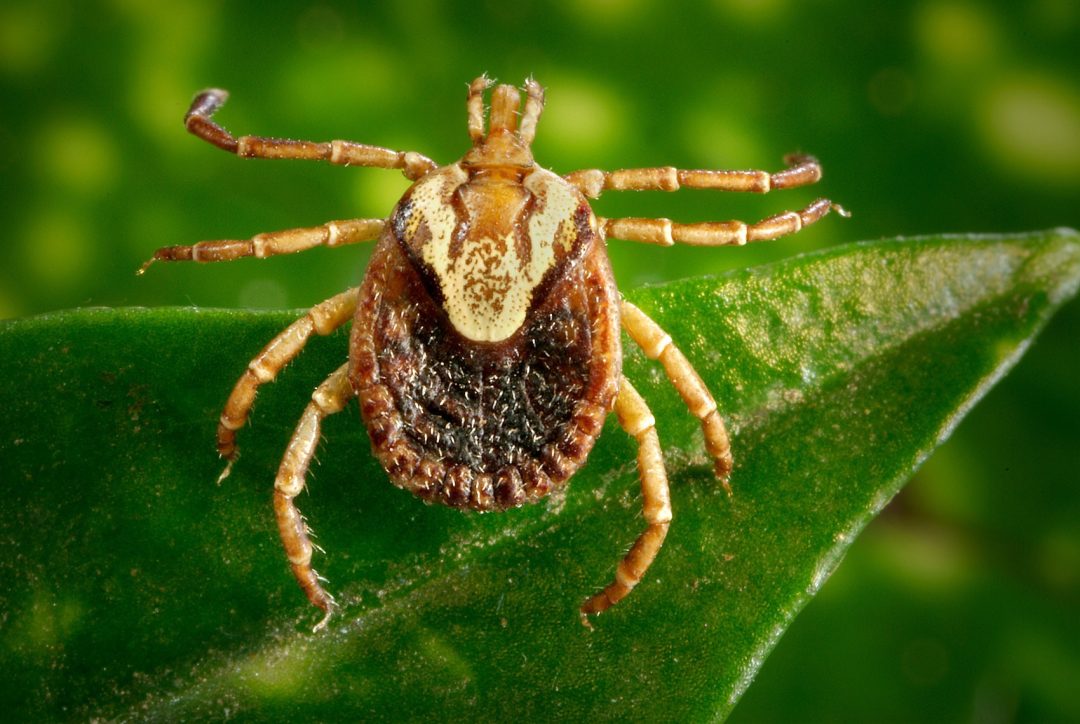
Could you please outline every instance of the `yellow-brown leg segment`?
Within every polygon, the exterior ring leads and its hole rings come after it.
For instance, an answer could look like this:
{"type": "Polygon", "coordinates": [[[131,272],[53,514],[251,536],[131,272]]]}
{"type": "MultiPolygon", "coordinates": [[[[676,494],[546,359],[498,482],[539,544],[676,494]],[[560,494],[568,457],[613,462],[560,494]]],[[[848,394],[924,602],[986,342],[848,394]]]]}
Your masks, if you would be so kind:
{"type": "Polygon", "coordinates": [[[818,199],[799,212],[786,211],[750,225],[740,221],[730,221],[683,224],[664,218],[655,219],[643,218],[597,219],[605,237],[670,246],[677,242],[692,245],[709,246],[732,245],[742,246],[749,242],[775,239],[796,232],[822,218],[832,210],[843,216],[849,216],[848,211],[826,199],[818,199]]]}
{"type": "Polygon", "coordinates": [[[568,174],[564,177],[591,198],[598,198],[604,190],[647,190],[676,191],[682,188],[711,189],[725,191],[762,193],[812,184],[821,179],[821,167],[815,158],[804,155],[792,155],[785,158],[788,167],[781,171],[774,173],[758,170],[686,170],[667,167],[628,169],[606,172],[595,169],[581,170],[568,174]]]}
{"type": "Polygon", "coordinates": [[[356,308],[359,288],[352,288],[321,303],[280,333],[252,360],[236,384],[226,403],[219,422],[217,441],[218,453],[229,461],[219,478],[219,483],[227,477],[237,456],[236,431],[246,423],[260,385],[274,380],[279,372],[298,355],[313,334],[328,335],[351,319],[356,308]]]}
{"type": "Polygon", "coordinates": [[[637,462],[643,498],[643,513],[647,527],[618,565],[614,581],[602,591],[586,600],[580,608],[583,625],[590,626],[586,615],[601,613],[625,597],[642,578],[658,553],[666,536],[672,516],[667,478],[653,416],[644,400],[626,378],[621,377],[620,390],[615,403],[615,410],[621,426],[638,442],[637,462]]]}
{"type": "Polygon", "coordinates": [[[282,542],[294,576],[312,604],[324,611],[324,617],[313,629],[317,631],[324,627],[332,615],[335,604],[333,597],[323,589],[318,574],[310,567],[313,548],[306,522],[292,501],[304,488],[306,475],[320,438],[321,422],[327,416],[341,411],[354,394],[348,379],[348,364],[339,368],[315,390],[288,445],[275,480],[274,495],[274,508],[282,542]]]}
{"type": "Polygon", "coordinates": [[[671,337],[649,317],[633,304],[623,300],[620,309],[622,323],[628,334],[643,350],[648,358],[660,361],[668,377],[689,409],[701,421],[707,453],[714,459],[714,471],[730,496],[731,492],[728,479],[733,463],[728,433],[717,408],[717,404],[703,381],[683,354],[673,343],[671,337]]]}
{"type": "Polygon", "coordinates": [[[185,126],[194,135],[224,150],[242,157],[252,158],[323,160],[334,164],[392,169],[400,169],[407,178],[415,181],[437,167],[435,162],[417,152],[400,152],[385,148],[340,140],[322,143],[251,136],[236,137],[210,119],[228,99],[228,93],[220,89],[207,89],[196,95],[185,117],[185,126]]]}
{"type": "Polygon", "coordinates": [[[136,273],[143,274],[154,261],[185,261],[206,262],[229,261],[246,257],[266,258],[272,256],[299,252],[320,246],[333,247],[378,239],[387,223],[384,219],[354,219],[352,220],[334,221],[317,227],[293,229],[259,234],[247,240],[223,240],[201,241],[194,244],[160,248],[136,273]]]}

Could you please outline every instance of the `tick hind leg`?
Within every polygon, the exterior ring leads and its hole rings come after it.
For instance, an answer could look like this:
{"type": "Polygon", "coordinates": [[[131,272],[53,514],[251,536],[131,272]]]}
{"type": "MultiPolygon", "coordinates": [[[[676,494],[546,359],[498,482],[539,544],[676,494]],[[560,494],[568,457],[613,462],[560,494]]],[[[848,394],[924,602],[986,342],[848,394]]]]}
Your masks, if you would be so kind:
{"type": "Polygon", "coordinates": [[[638,443],[637,463],[643,498],[643,513],[647,526],[617,567],[615,578],[604,590],[585,601],[581,608],[582,623],[591,627],[586,615],[601,613],[625,597],[642,578],[662,546],[672,518],[668,483],[654,418],[645,401],[626,378],[622,377],[614,408],[620,424],[638,443]]]}
{"type": "Polygon", "coordinates": [[[706,450],[713,459],[715,472],[730,495],[728,479],[733,463],[728,434],[716,403],[703,381],[680,350],[674,345],[670,336],[650,318],[634,305],[623,300],[620,308],[622,323],[628,334],[643,350],[650,359],[661,361],[667,375],[691,412],[700,420],[704,434],[706,450]]]}
{"type": "Polygon", "coordinates": [[[218,453],[228,461],[226,467],[219,478],[219,483],[230,474],[231,467],[237,456],[236,431],[246,423],[260,386],[275,379],[278,373],[302,351],[312,334],[328,335],[351,319],[356,308],[358,297],[358,288],[352,288],[313,307],[309,312],[280,333],[252,360],[236,384],[226,403],[219,422],[217,440],[218,453]]]}
{"type": "Polygon", "coordinates": [[[329,621],[335,606],[334,598],[322,588],[321,579],[310,565],[314,545],[310,542],[308,526],[293,501],[304,488],[307,473],[319,441],[322,420],[330,415],[341,411],[354,394],[348,379],[348,364],[339,368],[314,391],[311,402],[305,410],[289,443],[279,468],[274,487],[274,509],[282,542],[293,573],[311,603],[326,613],[313,630],[318,631],[329,621]]]}

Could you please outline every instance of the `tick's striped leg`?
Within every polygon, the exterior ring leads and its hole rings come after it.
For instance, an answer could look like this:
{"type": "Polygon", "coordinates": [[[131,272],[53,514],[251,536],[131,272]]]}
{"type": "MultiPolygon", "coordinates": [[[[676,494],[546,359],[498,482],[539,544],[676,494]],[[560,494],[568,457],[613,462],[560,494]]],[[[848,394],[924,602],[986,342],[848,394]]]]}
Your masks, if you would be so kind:
{"type": "Polygon", "coordinates": [[[585,601],[580,610],[583,624],[590,626],[586,615],[603,612],[626,596],[642,578],[660,549],[666,536],[672,516],[667,478],[653,415],[644,400],[626,378],[621,377],[620,390],[615,403],[615,410],[621,426],[638,442],[637,462],[643,497],[643,513],[647,526],[617,567],[615,578],[604,590],[585,601]]]}
{"type": "Polygon", "coordinates": [[[686,170],[666,167],[626,169],[607,172],[595,169],[582,170],[567,174],[564,178],[577,187],[587,196],[597,199],[605,190],[647,190],[676,191],[682,188],[691,188],[760,193],[812,184],[821,179],[821,167],[815,158],[805,155],[791,155],[784,158],[789,167],[776,173],[757,170],[686,170]]]}
{"type": "Polygon", "coordinates": [[[259,234],[247,240],[223,240],[201,241],[191,245],[164,247],[157,250],[151,259],[144,263],[137,273],[142,274],[154,261],[184,261],[207,262],[227,261],[247,257],[265,258],[272,256],[299,252],[320,246],[333,247],[378,239],[387,223],[384,219],[351,219],[353,220],[334,221],[317,227],[293,229],[259,234]]]}
{"type": "Polygon", "coordinates": [[[686,358],[673,343],[670,336],[635,305],[623,300],[620,310],[623,325],[629,335],[643,350],[648,358],[661,361],[668,377],[690,410],[701,422],[707,451],[714,461],[714,471],[730,495],[728,479],[733,463],[728,434],[715,402],[705,384],[686,358]]]}
{"type": "Polygon", "coordinates": [[[279,372],[300,353],[312,334],[328,335],[351,319],[356,308],[358,297],[358,288],[352,288],[313,307],[310,311],[279,334],[252,360],[236,384],[226,403],[219,422],[217,438],[218,451],[228,462],[218,481],[219,483],[227,477],[237,456],[236,431],[246,423],[260,385],[274,380],[279,372]]]}
{"type": "Polygon", "coordinates": [[[220,89],[207,89],[196,95],[185,117],[185,126],[194,135],[224,150],[242,157],[255,158],[323,160],[333,164],[398,169],[410,180],[416,180],[436,168],[435,162],[417,152],[400,152],[380,147],[339,140],[321,143],[253,136],[234,137],[231,133],[211,120],[212,115],[228,100],[228,93],[220,89]]]}
{"type": "Polygon", "coordinates": [[[709,222],[686,224],[676,223],[669,219],[631,218],[610,219],[597,217],[605,238],[614,238],[670,246],[677,242],[691,245],[708,246],[734,245],[741,246],[749,242],[775,239],[798,231],[822,218],[832,210],[844,216],[849,216],[848,211],[826,199],[819,199],[798,212],[787,211],[750,225],[740,221],[709,222]]]}
{"type": "Polygon", "coordinates": [[[315,627],[314,632],[323,628],[331,617],[335,604],[333,597],[322,588],[318,574],[311,568],[313,546],[309,538],[310,529],[292,500],[304,489],[306,475],[320,438],[321,421],[327,416],[341,411],[354,394],[347,377],[348,363],[339,368],[315,390],[288,445],[275,480],[274,495],[274,508],[282,542],[293,573],[311,603],[324,611],[325,615],[315,627]]]}

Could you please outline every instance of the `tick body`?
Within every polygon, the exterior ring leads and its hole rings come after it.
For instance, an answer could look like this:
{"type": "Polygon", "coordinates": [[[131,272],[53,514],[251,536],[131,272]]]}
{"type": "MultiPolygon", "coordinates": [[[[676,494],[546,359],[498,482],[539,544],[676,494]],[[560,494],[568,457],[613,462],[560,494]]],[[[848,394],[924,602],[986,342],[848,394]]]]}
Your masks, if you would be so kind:
{"type": "Polygon", "coordinates": [[[378,240],[362,284],[318,305],[276,337],[251,361],[226,403],[218,429],[218,450],[228,462],[223,478],[237,456],[236,433],[247,421],[258,389],[298,355],[309,338],[352,323],[348,359],[315,390],[288,445],[274,484],[274,511],[292,572],[311,602],[325,613],[317,628],[323,627],[336,607],[311,565],[313,547],[294,499],[303,489],[324,420],[356,398],[375,453],[393,483],[428,502],[482,511],[504,510],[540,500],[563,486],[586,459],[611,410],[637,443],[645,528],[617,567],[613,582],[581,605],[582,621],[619,601],[639,582],[660,549],[672,518],[665,468],[651,412],[621,371],[620,329],[661,365],[703,429],[706,448],[724,488],[733,464],[727,432],[709,390],[665,332],[637,308],[619,298],[606,253],[607,237],[662,244],[739,245],[792,233],[839,207],[822,198],[798,212],[786,212],[752,225],[737,221],[679,224],[666,219],[595,217],[588,201],[606,190],[677,190],[680,186],[758,192],[810,184],[821,176],[816,160],[794,157],[784,171],[686,171],[668,167],[614,171],[584,170],[561,176],[535,165],[530,148],[544,102],[543,88],[528,79],[523,108],[519,90],[506,84],[493,88],[486,130],[483,99],[491,84],[483,76],[470,84],[466,102],[472,147],[459,162],[440,167],[422,155],[342,141],[318,143],[246,136],[237,138],[210,119],[227,95],[214,89],[197,95],[185,120],[190,132],[241,157],[319,159],[341,164],[399,169],[414,182],[387,219],[358,219],[255,236],[159,249],[150,261],[219,261],[378,240]]]}

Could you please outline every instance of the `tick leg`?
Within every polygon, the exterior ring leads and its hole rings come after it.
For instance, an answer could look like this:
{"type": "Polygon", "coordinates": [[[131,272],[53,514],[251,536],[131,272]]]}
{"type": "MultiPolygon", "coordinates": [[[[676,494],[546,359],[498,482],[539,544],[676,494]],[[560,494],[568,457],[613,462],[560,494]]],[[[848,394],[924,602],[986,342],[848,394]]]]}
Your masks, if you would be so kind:
{"type": "Polygon", "coordinates": [[[591,198],[598,198],[605,190],[647,190],[676,191],[682,188],[690,188],[759,193],[813,184],[821,178],[821,167],[815,158],[805,155],[790,155],[784,158],[789,167],[776,173],[757,170],[686,170],[666,167],[626,169],[607,172],[595,169],[581,170],[568,174],[564,178],[591,198]]]}
{"type": "Polygon", "coordinates": [[[259,234],[247,240],[223,240],[201,241],[191,245],[171,246],[158,249],[151,258],[136,273],[143,274],[154,261],[185,261],[206,262],[229,261],[246,257],[264,258],[303,251],[320,246],[333,247],[378,239],[387,223],[385,219],[353,219],[341,221],[334,221],[317,227],[293,229],[259,234]]]}
{"type": "Polygon", "coordinates": [[[194,135],[224,150],[242,157],[255,158],[323,160],[333,164],[398,169],[410,180],[416,180],[436,168],[435,162],[417,152],[402,152],[380,147],[339,140],[322,143],[252,136],[235,137],[228,131],[211,120],[212,115],[228,100],[228,92],[220,89],[207,89],[196,95],[185,117],[185,126],[194,135]]]}
{"type": "Polygon", "coordinates": [[[326,417],[341,411],[354,394],[347,376],[348,364],[339,368],[313,392],[311,403],[306,408],[288,445],[275,480],[274,495],[274,508],[282,542],[293,573],[311,603],[326,613],[313,631],[322,629],[331,617],[335,604],[333,597],[322,588],[318,574],[310,567],[313,546],[309,538],[310,529],[292,500],[304,489],[306,475],[320,438],[321,421],[326,417]]]}
{"type": "Polygon", "coordinates": [[[653,416],[644,400],[626,378],[621,377],[620,390],[615,403],[615,410],[621,426],[638,442],[637,462],[643,497],[643,514],[648,526],[618,565],[614,581],[602,591],[586,600],[581,607],[582,623],[589,626],[587,615],[603,612],[626,596],[642,578],[660,549],[666,536],[672,516],[667,478],[653,416]]]}
{"type": "Polygon", "coordinates": [[[700,377],[680,350],[674,345],[670,336],[650,318],[634,305],[623,299],[620,309],[622,323],[628,334],[643,350],[648,358],[660,361],[668,377],[690,410],[701,422],[707,451],[714,461],[714,470],[727,492],[731,493],[728,479],[733,463],[728,434],[713,397],[700,377]]]}
{"type": "Polygon", "coordinates": [[[300,353],[312,334],[328,335],[351,319],[356,308],[359,288],[352,288],[315,306],[306,314],[276,336],[250,363],[236,384],[226,403],[219,422],[217,440],[218,451],[228,462],[219,479],[219,483],[227,477],[237,456],[236,431],[246,423],[260,385],[274,380],[279,372],[300,353]]]}
{"type": "Polygon", "coordinates": [[[614,238],[670,246],[677,242],[699,246],[744,245],[749,242],[775,239],[798,231],[822,218],[832,210],[846,217],[850,215],[847,211],[827,199],[818,199],[799,212],[787,211],[750,225],[740,221],[730,221],[683,224],[674,222],[669,219],[631,218],[608,219],[597,217],[605,238],[614,238]]]}

